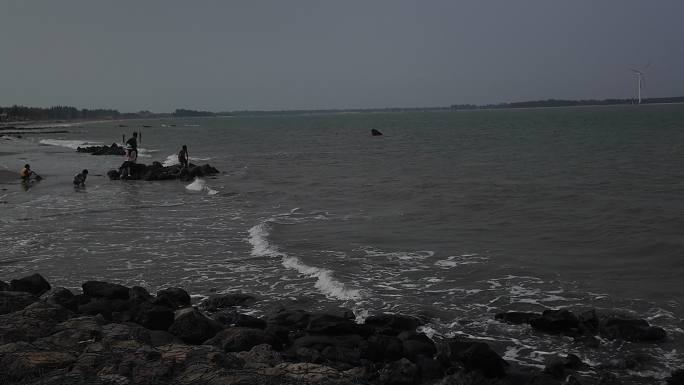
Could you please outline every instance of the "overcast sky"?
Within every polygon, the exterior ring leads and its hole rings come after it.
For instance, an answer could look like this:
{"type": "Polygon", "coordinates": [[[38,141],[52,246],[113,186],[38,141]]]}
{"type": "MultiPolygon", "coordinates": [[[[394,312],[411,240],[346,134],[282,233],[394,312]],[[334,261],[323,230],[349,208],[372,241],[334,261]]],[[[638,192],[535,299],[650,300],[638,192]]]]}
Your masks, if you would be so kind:
{"type": "Polygon", "coordinates": [[[643,96],[684,96],[684,0],[412,0],[210,1],[0,0],[0,105],[22,104],[39,106],[72,105],[82,108],[110,107],[125,111],[149,110],[163,112],[183,107],[209,110],[345,108],[403,106],[445,106],[461,103],[479,104],[551,98],[627,98],[636,95],[636,82],[628,67],[644,67],[650,62],[643,96]]]}

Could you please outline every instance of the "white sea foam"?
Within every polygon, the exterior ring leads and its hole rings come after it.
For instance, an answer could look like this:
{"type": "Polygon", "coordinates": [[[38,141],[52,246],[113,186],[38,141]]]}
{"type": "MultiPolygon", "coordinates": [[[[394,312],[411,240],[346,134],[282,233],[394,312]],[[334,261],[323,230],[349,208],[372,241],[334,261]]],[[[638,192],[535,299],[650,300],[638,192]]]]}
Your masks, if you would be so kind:
{"type": "Polygon", "coordinates": [[[191,191],[198,191],[196,192],[204,191],[209,195],[214,195],[218,194],[218,191],[211,189],[208,185],[207,187],[206,181],[200,178],[195,178],[195,180],[191,183],[186,186],[186,190],[187,189],[191,191]]]}
{"type": "Polygon", "coordinates": [[[49,139],[42,139],[39,143],[41,144],[55,146],[64,147],[73,149],[77,149],[78,147],[89,146],[97,146],[103,144],[100,142],[93,142],[81,140],[71,140],[49,139]]]}
{"type": "Polygon", "coordinates": [[[434,256],[434,252],[429,250],[424,250],[412,252],[388,252],[384,251],[371,247],[365,247],[361,249],[370,257],[384,257],[391,260],[408,261],[416,260],[419,261],[434,256]]]}
{"type": "MultiPolygon", "coordinates": [[[[178,158],[178,154],[170,154],[162,163],[163,167],[168,167],[179,164],[178,158]]],[[[212,158],[204,158],[190,157],[189,160],[192,161],[207,161],[211,159],[212,158]]]]}
{"type": "Polygon", "coordinates": [[[433,264],[436,266],[447,268],[456,267],[462,265],[477,264],[486,262],[489,259],[486,257],[480,257],[475,254],[462,254],[464,255],[450,256],[447,259],[438,261],[433,264]]]}
{"type": "Polygon", "coordinates": [[[268,257],[281,258],[281,262],[284,267],[298,271],[300,274],[316,279],[315,287],[328,298],[343,300],[357,300],[361,298],[360,290],[346,288],[343,283],[336,280],[333,276],[330,270],[307,265],[298,258],[279,251],[277,247],[268,242],[269,228],[268,220],[258,224],[249,229],[249,242],[252,246],[251,256],[260,257],[266,256],[268,257]]]}

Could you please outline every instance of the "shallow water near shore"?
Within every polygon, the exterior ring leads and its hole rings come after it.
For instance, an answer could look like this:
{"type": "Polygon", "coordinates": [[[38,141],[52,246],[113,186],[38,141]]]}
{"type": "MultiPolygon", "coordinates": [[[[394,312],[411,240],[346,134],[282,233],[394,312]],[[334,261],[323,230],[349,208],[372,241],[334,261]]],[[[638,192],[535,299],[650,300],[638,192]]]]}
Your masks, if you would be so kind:
{"type": "MultiPolygon", "coordinates": [[[[20,183],[1,181],[0,280],[37,271],[55,285],[71,287],[91,278],[147,287],[152,291],[178,285],[195,294],[239,290],[259,295],[261,300],[252,311],[258,313],[288,301],[319,309],[351,308],[359,319],[382,311],[414,314],[430,321],[424,331],[441,335],[463,335],[488,339],[507,359],[541,366],[548,355],[573,352],[594,365],[641,352],[654,360],[643,368],[614,370],[626,383],[653,383],[684,363],[684,285],[680,284],[684,269],[684,105],[425,113],[391,113],[219,118],[146,121],[142,132],[140,162],[172,162],[181,145],[187,143],[192,163],[208,163],[222,171],[217,177],[187,182],[109,181],[104,174],[122,162],[120,157],[79,154],[72,149],[81,144],[110,144],[131,133],[111,122],[74,125],[67,134],[32,134],[20,140],[0,140],[0,167],[17,171],[27,162],[46,179],[25,189],[20,183]],[[601,348],[586,348],[564,338],[533,333],[527,326],[505,325],[492,319],[495,313],[507,310],[537,311],[565,306],[626,312],[667,329],[670,338],[664,344],[648,345],[602,341],[601,348]],[[83,167],[90,170],[86,189],[74,189],[71,180],[83,167]],[[386,135],[370,137],[371,127],[386,135]]],[[[143,122],[128,122],[127,127],[141,127],[143,122]]]]}

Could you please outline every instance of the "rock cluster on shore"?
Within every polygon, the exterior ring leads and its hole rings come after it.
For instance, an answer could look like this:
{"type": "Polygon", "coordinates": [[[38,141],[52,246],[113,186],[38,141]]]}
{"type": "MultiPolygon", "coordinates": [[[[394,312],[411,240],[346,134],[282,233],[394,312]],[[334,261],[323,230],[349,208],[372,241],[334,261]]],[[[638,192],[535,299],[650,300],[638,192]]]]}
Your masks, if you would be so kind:
{"type": "MultiPolygon", "coordinates": [[[[249,306],[258,299],[245,293],[216,294],[193,307],[188,293],[180,288],[169,288],[152,295],[142,287],[127,287],[107,282],[89,281],[82,285],[83,293],[75,294],[65,288],[54,288],[39,274],[7,282],[0,281],[0,383],[45,384],[323,384],[351,385],[356,384],[402,385],[425,384],[453,385],[460,384],[518,385],[569,384],[619,384],[619,380],[605,372],[596,380],[579,375],[577,371],[586,369],[587,365],[573,355],[550,362],[545,370],[508,363],[484,342],[458,338],[434,341],[416,330],[423,322],[411,316],[384,314],[368,317],[363,324],[356,323],[351,312],[337,314],[313,313],[294,308],[280,307],[262,318],[241,314],[235,307],[249,306]]],[[[525,317],[508,313],[503,319],[510,321],[547,319],[552,324],[559,320],[554,313],[525,317]]],[[[682,384],[683,373],[677,370],[668,380],[670,384],[682,384]]],[[[633,337],[628,334],[610,334],[614,338],[633,337]]],[[[605,321],[603,327],[608,332],[614,324],[605,321]]],[[[598,333],[604,333],[599,319],[598,333]]]]}
{"type": "Polygon", "coordinates": [[[124,147],[120,146],[113,142],[111,146],[102,145],[104,146],[97,146],[77,147],[77,152],[87,153],[91,153],[93,155],[116,155],[123,156],[126,152],[124,147]]]}
{"type": "Polygon", "coordinates": [[[164,166],[160,163],[155,161],[152,165],[147,165],[139,163],[130,163],[128,166],[128,174],[125,178],[121,172],[121,168],[118,170],[111,170],[106,173],[111,180],[118,180],[120,179],[154,181],[161,180],[174,180],[191,181],[197,177],[203,177],[218,174],[219,170],[207,164],[199,166],[191,163],[185,168],[179,165],[168,166],[164,166]]]}

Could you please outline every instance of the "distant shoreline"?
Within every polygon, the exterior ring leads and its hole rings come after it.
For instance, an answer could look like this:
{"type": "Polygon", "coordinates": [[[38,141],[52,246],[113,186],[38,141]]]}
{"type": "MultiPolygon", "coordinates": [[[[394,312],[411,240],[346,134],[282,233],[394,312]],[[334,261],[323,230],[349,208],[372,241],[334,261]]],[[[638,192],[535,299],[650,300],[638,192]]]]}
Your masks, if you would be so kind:
{"type": "MultiPolygon", "coordinates": [[[[635,103],[630,99],[578,100],[566,100],[554,99],[482,105],[465,104],[437,107],[398,107],[376,108],[324,109],[279,110],[242,110],[219,112],[184,110],[177,110],[173,113],[152,113],[147,111],[139,113],[125,113],[118,116],[89,118],[34,119],[26,118],[18,120],[0,120],[0,132],[10,129],[39,129],[68,127],[79,124],[90,123],[124,122],[134,120],[144,120],[202,118],[215,118],[261,116],[345,114],[370,113],[433,112],[446,112],[492,110],[528,110],[532,109],[598,107],[675,105],[684,104],[684,96],[680,97],[658,98],[643,99],[641,104],[635,103]]],[[[3,111],[9,111],[10,107],[0,107],[0,119],[3,111]]],[[[20,107],[27,109],[34,108],[20,107]]]]}

